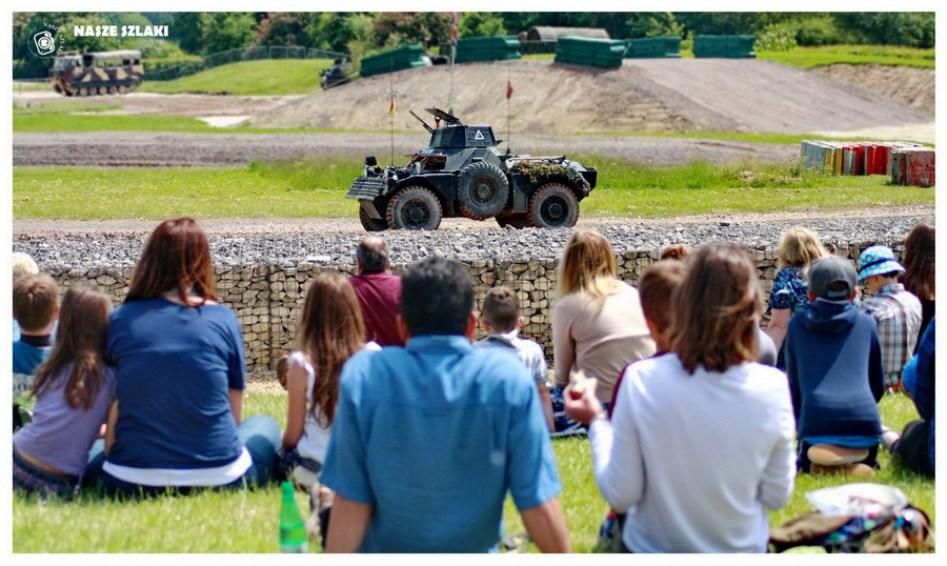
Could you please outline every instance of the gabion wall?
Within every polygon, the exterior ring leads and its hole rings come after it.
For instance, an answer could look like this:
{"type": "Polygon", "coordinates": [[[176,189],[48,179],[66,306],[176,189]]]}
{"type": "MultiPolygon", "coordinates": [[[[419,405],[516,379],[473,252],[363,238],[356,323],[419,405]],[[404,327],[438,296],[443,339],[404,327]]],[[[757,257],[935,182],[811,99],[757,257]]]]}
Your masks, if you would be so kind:
{"type": "MultiPolygon", "coordinates": [[[[291,348],[296,324],[299,319],[309,281],[316,273],[326,270],[336,270],[346,274],[352,274],[353,265],[329,265],[301,262],[293,263],[246,265],[241,267],[216,266],[217,288],[223,302],[233,309],[242,325],[248,370],[259,371],[271,369],[274,359],[291,348]]],[[[475,286],[476,308],[479,313],[487,288],[500,285],[509,286],[517,292],[525,324],[522,334],[544,345],[548,361],[552,363],[552,350],[550,324],[550,307],[555,299],[557,260],[530,260],[517,262],[467,261],[475,286]]],[[[64,288],[74,284],[94,284],[111,296],[115,305],[120,304],[127,292],[132,268],[92,268],[53,266],[47,270],[64,288]]],[[[658,259],[660,249],[628,251],[618,257],[619,277],[634,285],[643,271],[658,259]]],[[[749,249],[757,265],[767,298],[776,272],[776,247],[749,249]]],[[[862,250],[876,242],[828,244],[837,248],[836,254],[856,260],[862,250]]],[[[898,258],[903,250],[903,241],[893,245],[898,258]]],[[[405,267],[397,264],[393,269],[397,274],[405,267]]]]}

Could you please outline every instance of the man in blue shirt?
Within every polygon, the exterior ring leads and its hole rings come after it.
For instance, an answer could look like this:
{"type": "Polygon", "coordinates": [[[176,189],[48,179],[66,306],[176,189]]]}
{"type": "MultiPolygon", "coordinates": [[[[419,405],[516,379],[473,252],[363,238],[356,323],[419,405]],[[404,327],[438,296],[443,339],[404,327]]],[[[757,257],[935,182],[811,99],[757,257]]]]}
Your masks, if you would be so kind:
{"type": "Polygon", "coordinates": [[[504,498],[509,490],[533,542],[543,551],[567,552],[571,546],[557,495],[561,487],[536,388],[515,354],[497,349],[474,349],[469,340],[476,326],[471,279],[460,263],[433,257],[412,266],[403,278],[399,325],[408,342],[405,348],[389,347],[377,352],[362,351],[343,367],[338,405],[321,481],[335,492],[326,548],[330,552],[480,552],[493,550],[500,539],[504,498]]]}

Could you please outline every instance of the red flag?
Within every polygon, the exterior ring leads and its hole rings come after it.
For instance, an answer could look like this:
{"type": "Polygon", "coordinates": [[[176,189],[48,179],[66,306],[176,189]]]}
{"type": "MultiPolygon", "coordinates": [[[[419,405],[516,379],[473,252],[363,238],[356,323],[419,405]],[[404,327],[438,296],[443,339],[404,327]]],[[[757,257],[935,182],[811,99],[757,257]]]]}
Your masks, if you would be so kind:
{"type": "Polygon", "coordinates": [[[396,104],[395,99],[392,95],[389,100],[388,113],[391,117],[395,115],[396,108],[396,104]]]}
{"type": "Polygon", "coordinates": [[[510,80],[508,78],[508,82],[506,88],[506,99],[510,99],[513,93],[513,88],[510,80]]]}

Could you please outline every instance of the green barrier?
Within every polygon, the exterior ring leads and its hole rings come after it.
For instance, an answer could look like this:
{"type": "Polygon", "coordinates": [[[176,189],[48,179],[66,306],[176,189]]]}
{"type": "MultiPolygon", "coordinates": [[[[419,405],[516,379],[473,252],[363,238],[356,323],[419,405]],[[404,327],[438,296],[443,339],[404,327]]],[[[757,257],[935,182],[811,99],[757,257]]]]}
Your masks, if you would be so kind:
{"type": "Polygon", "coordinates": [[[755,42],[755,36],[749,35],[699,35],[694,38],[694,56],[700,58],[755,58],[756,54],[753,50],[755,42]]]}
{"type": "Polygon", "coordinates": [[[620,40],[609,40],[570,36],[559,37],[557,41],[555,62],[609,68],[621,67],[626,48],[625,42],[620,40]]]}
{"type": "Polygon", "coordinates": [[[628,40],[624,58],[680,58],[680,50],[681,38],[674,36],[666,36],[662,37],[642,38],[628,40]]]}
{"type": "Polygon", "coordinates": [[[492,37],[462,38],[458,40],[455,62],[460,63],[482,61],[521,59],[521,44],[516,36],[495,36],[492,37]]]}
{"type": "Polygon", "coordinates": [[[425,63],[423,59],[424,52],[421,45],[417,44],[402,47],[362,59],[360,72],[361,76],[366,77],[411,68],[424,67],[425,63]]]}

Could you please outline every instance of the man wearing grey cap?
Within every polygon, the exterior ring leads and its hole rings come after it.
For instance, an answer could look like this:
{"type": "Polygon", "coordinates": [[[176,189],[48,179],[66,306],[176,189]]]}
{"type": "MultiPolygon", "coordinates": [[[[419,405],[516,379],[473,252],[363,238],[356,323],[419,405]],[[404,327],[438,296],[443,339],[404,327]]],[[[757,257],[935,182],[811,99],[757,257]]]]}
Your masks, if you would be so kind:
{"type": "Polygon", "coordinates": [[[872,472],[882,432],[877,403],[884,394],[882,357],[875,322],[853,304],[856,287],[856,273],[850,261],[837,256],[826,256],[812,263],[809,272],[808,303],[791,318],[786,339],[785,358],[797,427],[799,453],[798,466],[800,471],[818,473],[836,471],[865,475],[872,472]]]}
{"type": "Polygon", "coordinates": [[[864,285],[865,291],[869,296],[862,301],[861,309],[876,321],[878,334],[881,345],[884,368],[885,385],[892,390],[900,389],[902,371],[912,356],[915,348],[922,319],[922,309],[919,299],[898,282],[898,276],[906,271],[895,258],[891,249],[886,246],[878,245],[867,248],[860,256],[858,263],[858,282],[864,285]]]}

